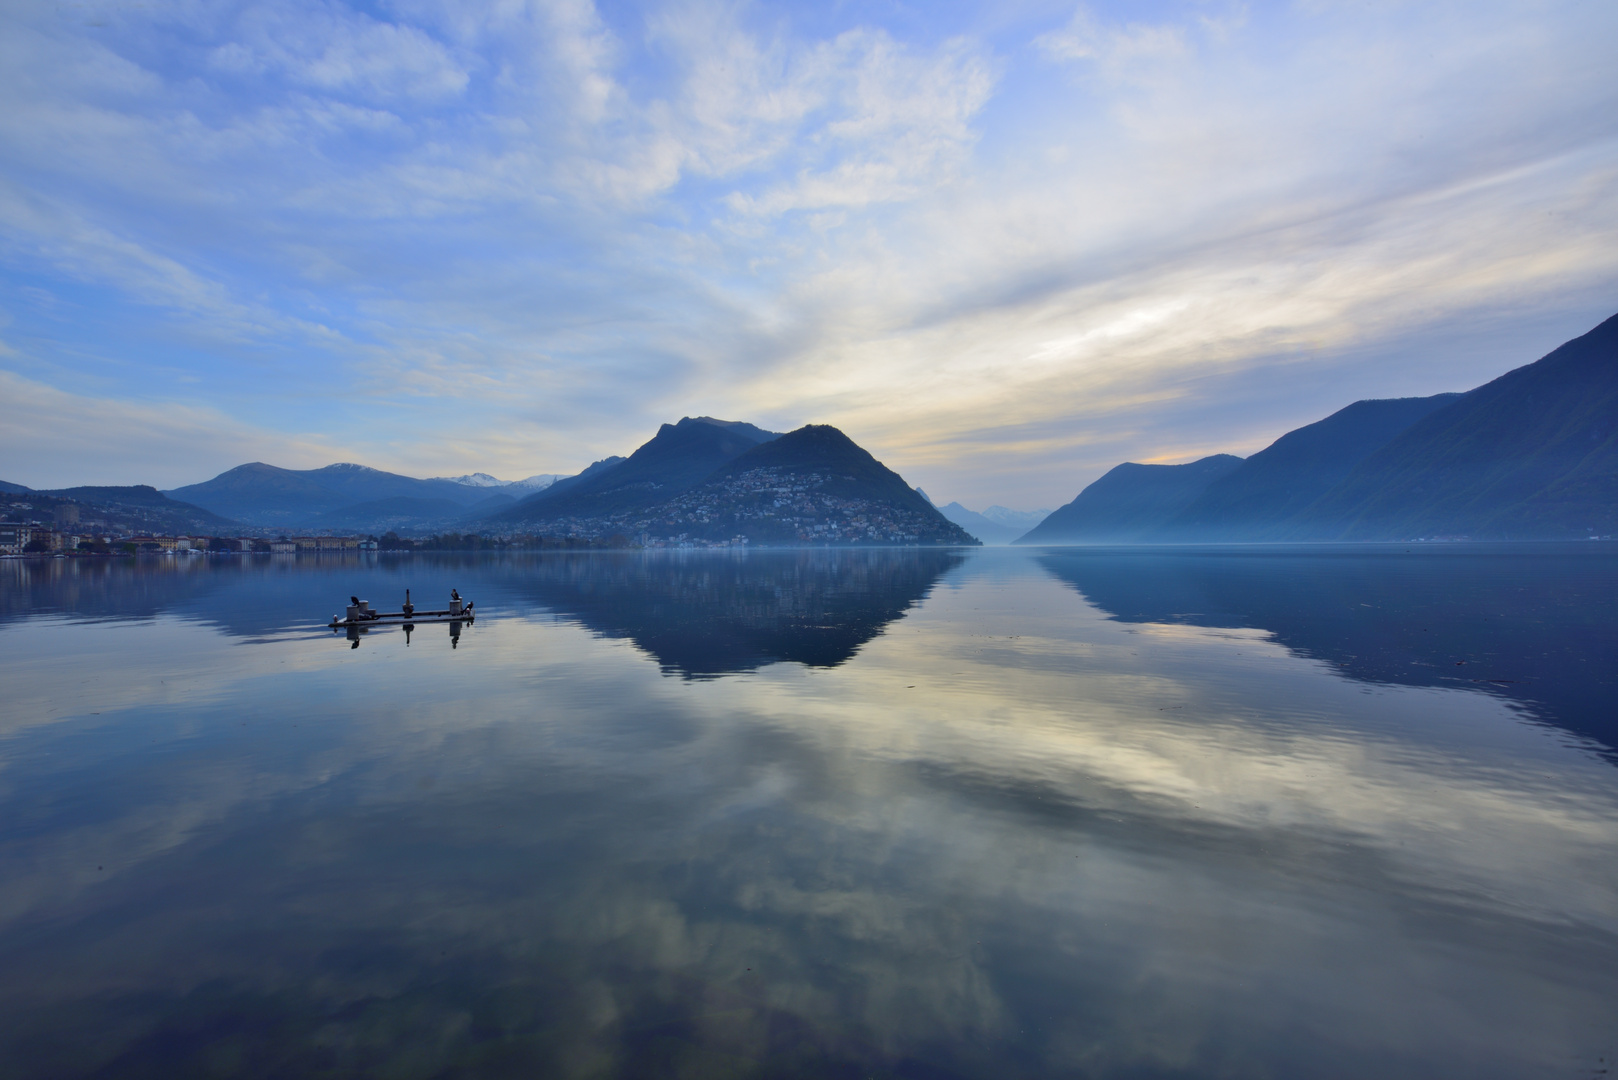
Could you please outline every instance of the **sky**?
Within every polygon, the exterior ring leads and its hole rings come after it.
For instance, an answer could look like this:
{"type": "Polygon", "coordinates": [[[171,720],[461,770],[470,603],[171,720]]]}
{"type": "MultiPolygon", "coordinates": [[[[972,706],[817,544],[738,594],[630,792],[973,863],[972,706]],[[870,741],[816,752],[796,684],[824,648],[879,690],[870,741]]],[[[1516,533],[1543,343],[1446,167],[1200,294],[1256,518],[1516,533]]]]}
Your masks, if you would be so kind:
{"type": "Polygon", "coordinates": [[[569,473],[645,442],[661,423],[705,414],[780,430],[831,422],[941,502],[1052,508],[1120,461],[1180,462],[1217,452],[1248,453],[1355,400],[1469,389],[1538,357],[1618,311],[1618,3],[1594,2],[1225,2],[635,3],[605,0],[0,1],[0,478],[40,488],[99,482],[183,486],[253,459],[296,469],[350,461],[414,475],[569,473]]]}

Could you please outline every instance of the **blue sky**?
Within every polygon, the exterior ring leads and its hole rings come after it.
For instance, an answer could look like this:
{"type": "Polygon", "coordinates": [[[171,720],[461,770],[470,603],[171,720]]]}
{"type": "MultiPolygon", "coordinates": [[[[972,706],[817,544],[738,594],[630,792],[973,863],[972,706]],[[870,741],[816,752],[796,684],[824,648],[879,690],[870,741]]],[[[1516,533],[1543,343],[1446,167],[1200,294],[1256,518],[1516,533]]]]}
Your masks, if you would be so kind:
{"type": "Polygon", "coordinates": [[[344,459],[416,475],[565,473],[636,446],[666,420],[704,413],[781,429],[833,422],[940,501],[1053,507],[1119,460],[1180,461],[1219,451],[1246,453],[1353,400],[1472,388],[1618,312],[1618,5],[1602,2],[958,3],[294,2],[5,2],[0,27],[0,478],[31,485],[195,482],[248,459],[306,468],[344,459]]]}

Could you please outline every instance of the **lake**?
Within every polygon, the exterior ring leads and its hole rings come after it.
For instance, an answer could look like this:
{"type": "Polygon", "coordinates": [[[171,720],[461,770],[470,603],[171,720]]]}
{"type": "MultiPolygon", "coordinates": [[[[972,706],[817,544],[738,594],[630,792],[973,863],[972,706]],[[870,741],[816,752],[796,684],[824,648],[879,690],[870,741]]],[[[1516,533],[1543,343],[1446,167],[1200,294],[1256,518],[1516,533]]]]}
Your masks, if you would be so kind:
{"type": "Polygon", "coordinates": [[[1618,1032],[1618,549],[1596,543],[1213,549],[873,550],[0,561],[0,1059],[5,1077],[1511,1077],[1607,1076],[1618,1032]],[[321,627],[354,594],[395,610],[408,586],[417,606],[439,606],[453,586],[476,603],[477,621],[343,633],[321,627]]]}

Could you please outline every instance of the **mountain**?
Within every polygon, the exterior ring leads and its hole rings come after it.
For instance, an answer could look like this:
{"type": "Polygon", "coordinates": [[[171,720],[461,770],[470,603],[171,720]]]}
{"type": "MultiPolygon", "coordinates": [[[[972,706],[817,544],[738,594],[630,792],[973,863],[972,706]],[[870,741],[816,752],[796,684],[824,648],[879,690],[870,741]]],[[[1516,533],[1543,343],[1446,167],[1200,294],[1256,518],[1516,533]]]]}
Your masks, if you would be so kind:
{"type": "Polygon", "coordinates": [[[754,447],[724,466],[703,483],[657,507],[650,521],[634,525],[636,532],[722,541],[743,535],[753,544],[972,544],[976,540],[944,516],[922,495],[837,428],[827,425],[808,425],[754,447]]]}
{"type": "Polygon", "coordinates": [[[1535,362],[1512,371],[1461,396],[1419,420],[1369,456],[1286,525],[1286,539],[1399,539],[1444,535],[1489,539],[1567,538],[1618,532],[1618,315],[1535,362]]]}
{"type": "Polygon", "coordinates": [[[1320,498],[1321,494],[1348,476],[1360,463],[1418,421],[1463,396],[1449,392],[1432,397],[1358,401],[1320,421],[1289,432],[1212,483],[1186,508],[1150,535],[1150,539],[1210,541],[1273,539],[1287,528],[1287,522],[1320,498]]]}
{"type": "Polygon", "coordinates": [[[808,425],[753,448],[720,470],[709,483],[722,484],[757,470],[769,470],[778,477],[802,479],[816,476],[818,489],[835,496],[886,501],[899,508],[915,512],[937,512],[927,499],[842,432],[831,425],[808,425]]]}
{"type": "Polygon", "coordinates": [[[685,417],[676,424],[663,424],[655,436],[626,459],[602,468],[602,462],[569,481],[560,481],[497,516],[500,521],[517,522],[553,521],[565,518],[597,518],[631,510],[649,508],[697,485],[721,466],[758,445],[778,437],[747,423],[685,417]]]}
{"type": "Polygon", "coordinates": [[[422,480],[354,464],[336,464],[315,470],[287,470],[257,462],[236,467],[206,482],[175,489],[167,494],[254,526],[291,527],[313,526],[332,511],[381,500],[400,498],[449,501],[466,508],[488,497],[489,490],[444,479],[422,480]]]}
{"type": "Polygon", "coordinates": [[[1021,544],[1130,543],[1143,541],[1194,503],[1212,483],[1234,472],[1244,460],[1233,455],[1219,454],[1181,465],[1120,464],[1085,488],[1073,501],[1059,508],[1014,543],[1021,544]]]}
{"type": "Polygon", "coordinates": [[[464,517],[479,518],[514,505],[518,501],[517,497],[507,493],[510,488],[496,491],[485,498],[465,509],[464,517]]]}
{"type": "Polygon", "coordinates": [[[537,492],[545,489],[564,478],[563,474],[537,474],[504,485],[504,491],[519,499],[530,493],[537,492]]]}
{"type": "Polygon", "coordinates": [[[1357,402],[1323,420],[1288,433],[1245,461],[1223,455],[1178,467],[1119,465],[1017,543],[1329,541],[1393,541],[1427,537],[1469,537],[1475,539],[1563,539],[1618,534],[1618,315],[1534,362],[1464,394],[1357,402]]]}
{"type": "Polygon", "coordinates": [[[561,474],[537,474],[520,480],[506,482],[482,471],[455,477],[433,477],[430,481],[440,481],[458,484],[465,487],[484,489],[497,489],[517,499],[544,489],[563,478],[561,474]]]}
{"type": "Polygon", "coordinates": [[[215,534],[233,529],[236,523],[200,507],[171,499],[147,484],[134,486],[87,486],[43,491],[23,490],[29,509],[10,511],[25,519],[51,520],[62,506],[76,507],[78,521],[64,528],[88,534],[215,534]]]}
{"type": "Polygon", "coordinates": [[[522,528],[587,539],[631,538],[650,546],[744,542],[755,544],[972,544],[973,538],[941,515],[927,499],[834,427],[813,424],[781,436],[746,424],[685,417],[677,424],[662,426],[656,435],[627,459],[599,465],[485,520],[486,527],[522,528]]]}
{"type": "Polygon", "coordinates": [[[506,487],[507,483],[487,473],[476,472],[456,477],[437,477],[429,478],[430,481],[441,481],[453,483],[468,487],[487,488],[506,487]]]}
{"type": "Polygon", "coordinates": [[[0,481],[0,493],[9,494],[21,494],[30,490],[26,486],[0,481]]]}
{"type": "MultiPolygon", "coordinates": [[[[453,500],[397,496],[390,498],[367,501],[327,512],[308,522],[309,527],[321,530],[379,533],[437,525],[443,527],[457,525],[469,516],[468,508],[453,500]]],[[[509,504],[509,497],[502,502],[509,504]]]]}
{"type": "Polygon", "coordinates": [[[995,545],[1009,544],[1028,531],[1027,527],[1019,528],[1002,524],[964,507],[958,502],[952,502],[938,509],[944,517],[958,525],[984,544],[995,545]]]}
{"type": "Polygon", "coordinates": [[[542,497],[554,497],[592,480],[626,460],[623,456],[610,456],[592,464],[578,474],[559,478],[521,499],[525,502],[542,497]]]}
{"type": "Polygon", "coordinates": [[[1044,508],[1028,511],[1013,510],[999,505],[993,505],[982,511],[982,516],[997,524],[1025,531],[1032,529],[1052,513],[1051,508],[1044,508]]]}

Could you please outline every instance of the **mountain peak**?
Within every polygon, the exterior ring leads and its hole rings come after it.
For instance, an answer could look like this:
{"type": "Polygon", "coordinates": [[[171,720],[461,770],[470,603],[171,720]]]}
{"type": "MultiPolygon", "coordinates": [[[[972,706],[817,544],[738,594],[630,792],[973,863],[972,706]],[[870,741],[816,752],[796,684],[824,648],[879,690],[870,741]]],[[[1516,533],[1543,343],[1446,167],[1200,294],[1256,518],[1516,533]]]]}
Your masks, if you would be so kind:
{"type": "Polygon", "coordinates": [[[511,521],[540,521],[563,517],[598,517],[634,508],[651,506],[700,483],[724,464],[760,444],[776,439],[777,435],[743,422],[723,421],[707,417],[682,417],[676,424],[662,423],[656,434],[626,459],[606,459],[574,477],[561,479],[528,497],[518,506],[497,516],[511,521]]]}
{"type": "Polygon", "coordinates": [[[508,486],[507,483],[489,474],[481,472],[476,472],[453,477],[434,477],[429,479],[436,481],[440,481],[460,484],[464,486],[485,488],[502,487],[508,486]]]}

